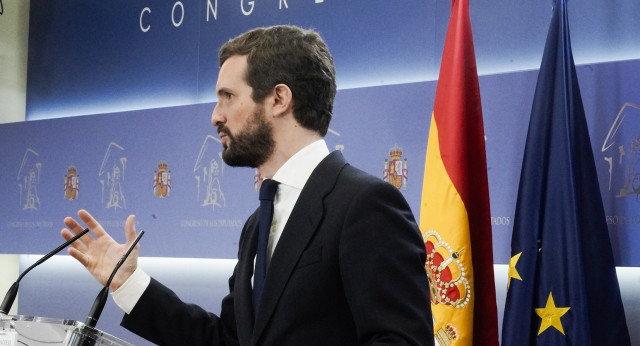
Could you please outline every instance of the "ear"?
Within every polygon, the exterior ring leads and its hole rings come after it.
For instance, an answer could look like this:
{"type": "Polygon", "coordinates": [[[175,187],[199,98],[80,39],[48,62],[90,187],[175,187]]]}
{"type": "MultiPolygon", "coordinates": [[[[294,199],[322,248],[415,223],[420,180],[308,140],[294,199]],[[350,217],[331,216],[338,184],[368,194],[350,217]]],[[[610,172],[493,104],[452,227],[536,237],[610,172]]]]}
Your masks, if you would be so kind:
{"type": "Polygon", "coordinates": [[[274,116],[278,117],[282,116],[286,114],[292,110],[293,104],[292,93],[289,87],[285,84],[277,84],[274,88],[272,95],[273,97],[273,104],[272,102],[274,116]]]}

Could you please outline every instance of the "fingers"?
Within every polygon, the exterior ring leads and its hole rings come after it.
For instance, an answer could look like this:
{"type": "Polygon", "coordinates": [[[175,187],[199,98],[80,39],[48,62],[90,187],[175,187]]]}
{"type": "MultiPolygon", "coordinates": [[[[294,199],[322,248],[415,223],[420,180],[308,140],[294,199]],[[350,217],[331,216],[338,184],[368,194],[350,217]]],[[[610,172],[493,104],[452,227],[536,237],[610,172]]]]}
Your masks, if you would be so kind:
{"type": "Polygon", "coordinates": [[[88,261],[86,255],[82,252],[73,247],[69,247],[67,251],[69,255],[76,259],[78,261],[84,266],[87,267],[88,263],[88,261]]]}
{"type": "MultiPolygon", "coordinates": [[[[83,252],[86,247],[90,247],[92,243],[102,237],[111,238],[109,235],[100,224],[90,213],[82,209],[78,211],[78,215],[81,220],[91,231],[72,244],[72,246],[83,252]],[[89,234],[91,233],[95,236],[93,237],[89,234]]],[[[63,229],[61,232],[62,237],[67,240],[84,230],[84,226],[71,217],[66,217],[64,222],[68,229],[63,229]]],[[[130,214],[125,223],[125,231],[126,243],[129,244],[134,241],[136,236],[135,223],[135,216],[130,214]]]]}
{"type": "Polygon", "coordinates": [[[129,244],[133,242],[136,236],[135,223],[135,215],[129,215],[125,223],[125,235],[127,244],[129,244]]]}
{"type": "MultiPolygon", "coordinates": [[[[89,234],[84,235],[77,241],[73,243],[67,250],[68,254],[74,258],[84,266],[101,284],[105,284],[111,272],[127,247],[125,244],[120,244],[113,239],[95,219],[94,217],[85,210],[80,210],[78,212],[79,222],[70,217],[65,218],[64,222],[67,227],[61,230],[62,237],[68,240],[83,231],[85,225],[90,229],[93,236],[89,234]]],[[[135,270],[137,266],[137,246],[136,249],[128,259],[125,266],[127,270],[119,270],[111,286],[118,288],[135,270]]],[[[136,237],[135,222],[135,216],[130,214],[125,223],[125,235],[127,243],[132,244],[136,237]]]]}
{"type": "Polygon", "coordinates": [[[66,217],[64,220],[65,225],[75,234],[80,233],[84,228],[83,226],[79,224],[76,220],[70,217],[66,217]]]}
{"type": "MultiPolygon", "coordinates": [[[[82,209],[78,211],[78,215],[80,219],[91,231],[96,238],[107,235],[107,234],[100,224],[93,218],[91,214],[86,211],[82,209]]],[[[79,223],[75,219],[68,217],[64,219],[64,224],[68,227],[70,232],[65,232],[64,229],[61,233],[64,238],[68,240],[75,234],[77,234],[83,231],[85,227],[79,223]]],[[[87,234],[80,239],[81,242],[88,246],[94,241],[90,234],[87,234]]],[[[72,245],[80,250],[81,248],[80,242],[76,242],[72,245]]]]}
{"type": "MultiPolygon", "coordinates": [[[[66,240],[70,239],[77,234],[83,231],[84,227],[71,217],[64,218],[64,222],[68,229],[63,229],[61,232],[62,237],[66,240]]],[[[93,240],[93,239],[88,232],[82,237],[78,240],[71,245],[77,248],[80,249],[85,245],[90,244],[93,240]]]]}
{"type": "Polygon", "coordinates": [[[61,230],[61,235],[64,239],[68,241],[70,239],[75,235],[69,230],[65,228],[61,230]]]}
{"type": "Polygon", "coordinates": [[[90,213],[85,210],[82,209],[78,211],[78,215],[79,217],[87,226],[96,237],[100,237],[106,234],[107,234],[100,224],[95,220],[90,213]]]}

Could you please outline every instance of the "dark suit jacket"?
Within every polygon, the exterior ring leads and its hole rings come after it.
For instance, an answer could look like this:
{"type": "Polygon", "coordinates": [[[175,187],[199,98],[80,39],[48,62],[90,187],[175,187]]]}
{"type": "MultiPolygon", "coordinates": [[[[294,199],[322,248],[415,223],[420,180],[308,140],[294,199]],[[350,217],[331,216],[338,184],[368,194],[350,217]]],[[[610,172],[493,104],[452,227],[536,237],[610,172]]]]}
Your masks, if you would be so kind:
{"type": "Polygon", "coordinates": [[[161,345],[401,345],[434,345],[428,281],[424,267],[426,257],[424,245],[410,209],[400,192],[390,184],[348,165],[339,152],[334,152],[322,161],[314,171],[303,189],[274,252],[266,278],[262,302],[255,318],[252,309],[252,280],[258,212],[252,215],[243,228],[239,244],[238,262],[229,281],[230,293],[223,301],[220,317],[179,300],[172,291],[153,280],[131,313],[123,318],[122,325],[137,334],[161,345]]]}

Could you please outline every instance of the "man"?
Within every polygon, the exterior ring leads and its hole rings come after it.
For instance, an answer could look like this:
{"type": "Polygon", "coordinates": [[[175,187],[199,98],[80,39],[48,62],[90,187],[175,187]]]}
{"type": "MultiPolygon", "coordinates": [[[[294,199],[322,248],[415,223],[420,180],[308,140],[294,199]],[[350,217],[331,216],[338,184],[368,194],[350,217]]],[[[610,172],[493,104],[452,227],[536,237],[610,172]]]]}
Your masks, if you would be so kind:
{"type": "MultiPolygon", "coordinates": [[[[263,177],[279,182],[266,254],[267,269],[263,284],[259,284],[257,247],[259,212],[255,212],[244,225],[239,242],[238,262],[229,281],[230,294],[223,299],[220,317],[179,300],[172,291],[150,278],[137,267],[137,249],[112,282],[114,300],[126,313],[121,325],[157,344],[172,345],[433,345],[433,337],[427,278],[424,268],[425,248],[408,205],[396,188],[347,164],[339,152],[330,153],[323,139],[328,129],[336,90],[334,64],[328,49],[317,33],[290,25],[255,29],[227,42],[219,52],[220,71],[216,87],[218,102],[212,114],[212,123],[217,127],[223,147],[223,159],[228,165],[258,167],[263,177]],[[262,288],[262,296],[253,302],[254,285],[262,288]]],[[[87,212],[82,210],[77,214],[97,238],[86,236],[68,251],[103,284],[127,245],[116,243],[87,212]]],[[[85,228],[71,218],[66,218],[62,236],[68,239],[85,228]]],[[[130,215],[125,224],[127,244],[135,238],[134,217],[130,215]]]]}

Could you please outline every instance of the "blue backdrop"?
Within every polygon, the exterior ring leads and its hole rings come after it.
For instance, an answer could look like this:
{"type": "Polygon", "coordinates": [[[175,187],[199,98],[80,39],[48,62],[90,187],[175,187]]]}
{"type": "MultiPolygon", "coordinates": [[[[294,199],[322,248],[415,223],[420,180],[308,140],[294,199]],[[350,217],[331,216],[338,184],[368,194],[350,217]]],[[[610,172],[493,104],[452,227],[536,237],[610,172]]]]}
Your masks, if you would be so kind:
{"type": "MultiPolygon", "coordinates": [[[[0,189],[5,195],[0,201],[2,217],[0,231],[3,235],[0,253],[44,253],[60,240],[57,231],[63,226],[62,219],[80,208],[89,209],[117,238],[122,236],[121,230],[127,215],[136,213],[138,228],[147,231],[142,255],[154,256],[235,258],[239,233],[245,219],[258,205],[254,169],[226,167],[220,157],[221,145],[209,118],[214,103],[183,106],[1,125],[0,145],[5,152],[0,159],[3,168],[0,189]],[[171,191],[165,198],[154,194],[154,181],[161,169],[165,163],[171,191]],[[79,183],[79,190],[74,200],[65,195],[64,186],[72,166],[79,183]],[[37,244],[24,239],[40,239],[37,244]]],[[[640,109],[635,86],[640,77],[640,60],[587,65],[578,68],[596,163],[617,265],[622,266],[640,266],[640,254],[633,250],[640,246],[640,235],[637,231],[640,221],[640,121],[640,109]],[[610,96],[608,86],[617,89],[616,95],[610,96]]],[[[418,216],[428,129],[436,81],[343,90],[339,91],[335,105],[335,115],[326,139],[330,148],[340,150],[355,165],[383,179],[385,160],[391,161],[390,152],[397,145],[402,151],[402,160],[407,158],[408,180],[401,190],[418,216]]],[[[480,77],[485,125],[495,263],[508,263],[513,215],[526,133],[537,71],[526,71],[480,77]]]]}

